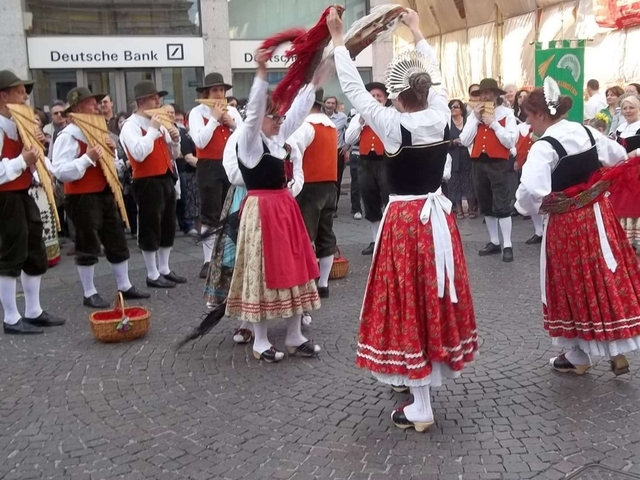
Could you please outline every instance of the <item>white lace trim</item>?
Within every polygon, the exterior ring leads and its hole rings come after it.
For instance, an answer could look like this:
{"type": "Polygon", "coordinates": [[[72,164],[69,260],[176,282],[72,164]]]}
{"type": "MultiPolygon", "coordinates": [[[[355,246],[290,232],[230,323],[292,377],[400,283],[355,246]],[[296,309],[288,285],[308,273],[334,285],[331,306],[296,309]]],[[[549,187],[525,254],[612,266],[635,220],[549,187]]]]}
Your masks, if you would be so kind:
{"type": "Polygon", "coordinates": [[[422,368],[427,365],[428,361],[423,361],[418,364],[410,364],[406,361],[398,360],[380,360],[372,356],[358,352],[357,356],[364,358],[378,364],[392,365],[403,366],[409,369],[417,369],[422,368]]]}
{"type": "Polygon", "coordinates": [[[570,331],[575,330],[583,332],[594,332],[601,333],[625,329],[640,326],[640,321],[640,317],[634,317],[634,318],[618,320],[619,321],[607,322],[610,325],[614,325],[620,323],[626,323],[618,327],[607,326],[606,328],[598,327],[591,322],[566,321],[560,320],[544,320],[552,329],[561,329],[570,331]],[[582,327],[579,325],[584,325],[587,327],[582,327]]]}
{"type": "Polygon", "coordinates": [[[442,385],[444,379],[453,379],[458,378],[461,374],[461,372],[452,370],[446,364],[438,362],[432,362],[432,373],[424,378],[416,379],[409,379],[408,376],[402,375],[389,375],[373,372],[372,375],[379,381],[388,385],[414,387],[430,386],[437,387],[442,385]]]}
{"type": "Polygon", "coordinates": [[[575,338],[569,339],[562,337],[552,337],[552,344],[557,347],[564,348],[572,348],[577,346],[584,352],[590,355],[599,356],[609,358],[619,355],[629,353],[640,349],[640,336],[631,337],[633,338],[611,341],[587,341],[575,338]]]}

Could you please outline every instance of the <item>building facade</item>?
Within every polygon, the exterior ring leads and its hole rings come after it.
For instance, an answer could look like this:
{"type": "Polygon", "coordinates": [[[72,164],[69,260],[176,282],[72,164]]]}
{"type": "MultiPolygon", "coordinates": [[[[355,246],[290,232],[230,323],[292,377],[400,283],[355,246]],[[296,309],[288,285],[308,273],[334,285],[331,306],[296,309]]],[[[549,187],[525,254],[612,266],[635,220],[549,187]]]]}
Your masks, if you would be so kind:
{"type": "MultiPolygon", "coordinates": [[[[126,110],[133,94],[133,85],[144,78],[152,80],[169,93],[165,101],[174,102],[186,109],[194,107],[197,87],[207,72],[218,71],[235,86],[231,94],[239,98],[247,98],[255,70],[254,53],[264,38],[291,27],[314,25],[325,7],[339,2],[345,6],[345,24],[349,25],[366,14],[379,0],[186,0],[146,0],[126,1],[102,0],[3,0],[0,9],[0,40],[6,48],[0,49],[0,68],[8,68],[23,76],[29,75],[37,82],[32,101],[35,106],[45,107],[58,99],[65,99],[68,91],[75,86],[88,86],[92,91],[110,94],[118,111],[126,110]]],[[[365,50],[358,58],[357,63],[364,80],[381,79],[393,49],[390,41],[365,50]]],[[[283,50],[276,52],[269,63],[269,81],[275,85],[286,73],[287,65],[283,50]]],[[[335,78],[325,89],[327,95],[334,94],[344,101],[335,78]]]]}

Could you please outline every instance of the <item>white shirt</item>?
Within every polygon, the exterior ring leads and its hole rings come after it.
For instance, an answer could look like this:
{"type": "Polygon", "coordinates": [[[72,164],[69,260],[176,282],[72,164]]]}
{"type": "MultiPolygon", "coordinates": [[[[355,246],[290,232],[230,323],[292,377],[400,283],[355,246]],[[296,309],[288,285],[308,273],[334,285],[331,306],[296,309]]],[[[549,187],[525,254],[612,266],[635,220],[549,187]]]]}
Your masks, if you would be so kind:
{"type": "Polygon", "coordinates": [[[88,144],[88,141],[80,129],[75,124],[70,124],[62,130],[53,146],[51,157],[52,163],[52,173],[58,180],[65,183],[75,181],[81,179],[84,175],[87,169],[96,165],[90,157],[86,153],[79,157],[80,149],[79,141],[88,144]]]}
{"type": "MultiPolygon", "coordinates": [[[[206,148],[213,136],[214,131],[221,124],[212,117],[212,113],[210,108],[204,104],[200,104],[191,110],[189,117],[189,132],[192,139],[197,148],[202,149],[206,148]],[[205,125],[204,119],[208,119],[208,123],[205,125]]],[[[230,106],[226,108],[228,114],[237,125],[233,130],[237,129],[243,122],[242,118],[236,108],[230,106]]]]}
{"type": "MultiPolygon", "coordinates": [[[[521,182],[516,194],[516,209],[523,215],[538,214],[544,197],[550,194],[552,186],[551,175],[559,160],[558,155],[549,142],[537,140],[532,146],[522,170],[521,182]]],[[[578,154],[591,148],[590,140],[583,126],[579,123],[562,120],[547,129],[544,135],[552,137],[559,141],[569,155],[578,154]]],[[[626,150],[616,142],[590,127],[588,127],[595,140],[599,159],[606,166],[612,166],[627,158],[626,150]]]]}
{"type": "MultiPolygon", "coordinates": [[[[639,120],[631,124],[624,122],[617,127],[616,132],[617,137],[626,138],[633,136],[637,134],[638,130],[640,130],[640,120],[639,120]]],[[[640,153],[640,149],[637,149],[637,152],[640,153]]]]}
{"type": "MultiPolygon", "coordinates": [[[[401,125],[411,132],[413,145],[424,145],[442,141],[445,127],[449,124],[451,116],[447,101],[448,96],[445,90],[434,86],[428,92],[428,108],[419,112],[401,113],[392,108],[386,108],[373,98],[365,88],[359,73],[348,52],[344,46],[335,47],[336,68],[342,89],[344,93],[356,109],[379,137],[388,152],[397,152],[402,144],[401,125]]],[[[424,39],[416,44],[416,49],[436,62],[433,50],[424,39]]]]}
{"type": "Polygon", "coordinates": [[[607,104],[605,95],[597,91],[584,105],[584,120],[589,120],[593,119],[598,112],[607,107],[607,104]]]}
{"type": "Polygon", "coordinates": [[[179,157],[180,153],[180,141],[174,142],[165,128],[161,126],[159,130],[150,126],[150,119],[138,114],[132,114],[123,125],[120,136],[120,140],[123,146],[135,161],[142,162],[146,159],[153,150],[155,140],[163,136],[169,148],[170,154],[173,159],[179,157]],[[147,132],[144,136],[142,133],[141,128],[147,132]]]}
{"type": "MultiPolygon", "coordinates": [[[[0,185],[8,183],[18,178],[26,169],[27,165],[21,154],[14,158],[0,158],[0,185]]],[[[0,152],[2,151],[4,140],[4,135],[7,135],[11,139],[16,141],[19,140],[19,135],[16,124],[10,119],[0,115],[0,152]]]]}
{"type": "MultiPolygon", "coordinates": [[[[518,132],[516,119],[513,110],[502,105],[496,107],[494,112],[495,120],[489,126],[495,133],[498,139],[503,146],[510,150],[516,145],[519,133],[518,132]],[[504,128],[499,122],[506,118],[504,128]]],[[[472,147],[479,128],[482,124],[473,111],[467,116],[467,121],[460,135],[461,144],[467,147],[472,147]]]]}
{"type": "MultiPolygon", "coordinates": [[[[336,127],[332,120],[324,113],[313,113],[308,116],[303,124],[291,135],[287,141],[289,145],[295,144],[303,157],[305,152],[314,140],[315,138],[315,130],[311,124],[317,124],[327,126],[336,129],[336,127]]],[[[337,143],[336,145],[336,151],[337,149],[337,143]]]]}
{"type": "Polygon", "coordinates": [[[349,124],[345,134],[345,143],[349,145],[357,145],[359,142],[363,127],[365,126],[360,123],[361,116],[359,113],[354,116],[349,124]]]}

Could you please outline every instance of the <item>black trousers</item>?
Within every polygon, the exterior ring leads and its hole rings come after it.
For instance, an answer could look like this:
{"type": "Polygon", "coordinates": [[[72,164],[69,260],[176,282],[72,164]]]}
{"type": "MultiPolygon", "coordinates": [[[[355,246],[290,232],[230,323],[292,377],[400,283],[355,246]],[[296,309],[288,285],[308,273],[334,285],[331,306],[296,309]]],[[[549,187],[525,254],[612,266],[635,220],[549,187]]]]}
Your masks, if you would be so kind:
{"type": "Polygon", "coordinates": [[[344,172],[345,168],[345,164],[344,155],[340,153],[340,149],[338,149],[337,154],[337,160],[338,158],[337,164],[338,168],[336,185],[337,189],[337,195],[335,205],[335,210],[337,211],[339,201],[341,194],[341,186],[344,172]]]}
{"type": "Polygon", "coordinates": [[[124,230],[124,224],[117,208],[114,196],[108,188],[102,192],[96,193],[67,195],[66,200],[68,204],[72,220],[75,226],[75,264],[82,266],[90,266],[98,263],[98,257],[101,252],[101,245],[104,246],[105,255],[109,263],[115,264],[123,262],[129,259],[130,255],[124,230]]]}
{"type": "Polygon", "coordinates": [[[499,159],[482,160],[474,159],[472,162],[472,177],[480,211],[483,215],[500,218],[510,217],[515,203],[515,198],[512,194],[510,178],[511,167],[508,161],[499,159]]]}
{"type": "Polygon", "coordinates": [[[305,183],[300,193],[296,198],[311,241],[315,244],[316,256],[322,258],[333,255],[336,250],[336,239],[333,229],[333,215],[335,211],[336,200],[337,196],[336,187],[334,182],[319,182],[315,183],[305,183]]]}
{"type": "Polygon", "coordinates": [[[0,276],[6,276],[15,278],[19,277],[22,271],[31,276],[38,276],[46,273],[48,264],[45,244],[43,236],[43,226],[39,210],[33,198],[28,194],[28,190],[0,192],[0,276]]]}
{"type": "Polygon", "coordinates": [[[165,248],[172,247],[174,243],[176,220],[176,199],[175,182],[169,172],[167,174],[160,176],[134,179],[132,187],[134,196],[138,205],[138,245],[142,250],[151,252],[156,251],[161,247],[165,248]]]}
{"type": "Polygon", "coordinates": [[[349,162],[351,182],[350,194],[351,206],[351,214],[362,213],[361,199],[360,194],[360,190],[358,176],[358,171],[359,155],[355,154],[352,154],[349,162]]]}
{"type": "Polygon", "coordinates": [[[138,228],[138,207],[135,199],[132,192],[123,195],[126,210],[130,225],[131,234],[136,237],[138,228]]]}
{"type": "Polygon", "coordinates": [[[379,222],[382,218],[383,210],[389,199],[389,191],[386,170],[382,156],[373,156],[361,155],[358,164],[358,177],[360,192],[364,206],[365,218],[370,222],[379,222]]]}
{"type": "Polygon", "coordinates": [[[221,212],[230,184],[221,160],[215,160],[199,159],[196,164],[197,184],[201,200],[200,219],[203,225],[210,226],[215,226],[219,223],[221,212]]]}

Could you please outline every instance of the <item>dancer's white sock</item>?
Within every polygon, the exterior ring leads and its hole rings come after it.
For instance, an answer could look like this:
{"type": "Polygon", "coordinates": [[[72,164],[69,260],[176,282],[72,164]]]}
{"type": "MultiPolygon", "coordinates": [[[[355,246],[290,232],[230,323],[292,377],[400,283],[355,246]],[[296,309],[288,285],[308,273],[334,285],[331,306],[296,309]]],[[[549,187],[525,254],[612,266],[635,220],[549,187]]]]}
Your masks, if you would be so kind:
{"type": "Polygon", "coordinates": [[[376,242],[377,237],[379,228],[380,228],[380,221],[376,221],[378,222],[372,222],[371,221],[370,226],[372,237],[372,241],[375,242],[376,242]]]}
{"type": "Polygon", "coordinates": [[[161,247],[158,251],[158,269],[160,274],[164,275],[168,275],[171,271],[169,265],[169,260],[171,251],[171,247],[161,247]]]}
{"type": "Polygon", "coordinates": [[[434,419],[431,403],[430,394],[430,387],[428,386],[412,387],[410,389],[414,399],[413,403],[403,409],[405,415],[407,419],[413,422],[432,422],[434,419]]]}
{"type": "Polygon", "coordinates": [[[95,269],[93,265],[89,266],[77,266],[77,269],[83,289],[85,299],[88,298],[97,293],[94,283],[94,271],[95,269]]]}
{"type": "Polygon", "coordinates": [[[490,238],[490,242],[496,245],[500,245],[499,235],[498,230],[498,219],[495,217],[486,216],[485,219],[490,238]]]}
{"type": "Polygon", "coordinates": [[[124,260],[126,261],[117,264],[109,263],[113,274],[116,281],[118,290],[122,292],[128,291],[132,286],[129,278],[128,269],[128,261],[124,260]]]}
{"type": "Polygon", "coordinates": [[[155,251],[142,251],[143,257],[147,271],[147,277],[152,280],[157,280],[160,276],[157,266],[156,253],[155,251]]]}
{"type": "Polygon", "coordinates": [[[268,327],[267,320],[262,321],[253,323],[254,336],[253,350],[259,353],[262,353],[272,347],[267,335],[268,327]]]}
{"type": "Polygon", "coordinates": [[[23,272],[21,274],[21,281],[25,299],[25,312],[24,316],[31,319],[40,316],[43,312],[40,302],[40,288],[42,276],[30,276],[23,272]]]}
{"type": "MultiPolygon", "coordinates": [[[[202,242],[204,259],[204,263],[210,262],[212,257],[213,248],[214,240],[213,236],[210,236],[202,242]]],[[[201,234],[204,234],[210,227],[202,225],[201,230],[201,234]]]]}
{"type": "Polygon", "coordinates": [[[578,365],[591,365],[591,360],[589,355],[578,347],[579,346],[574,346],[572,349],[565,353],[565,358],[575,366],[578,365]]]}
{"type": "Polygon", "coordinates": [[[507,217],[505,218],[500,218],[499,221],[500,229],[502,233],[503,239],[503,248],[511,248],[512,246],[511,234],[512,230],[512,217],[507,217]]]}
{"type": "Polygon", "coordinates": [[[17,306],[16,296],[17,284],[17,279],[12,277],[4,276],[0,276],[0,302],[2,305],[4,312],[4,323],[11,325],[15,325],[21,318],[17,306]]]}
{"type": "Polygon", "coordinates": [[[535,230],[535,235],[537,235],[541,237],[543,236],[543,215],[537,214],[532,214],[531,217],[535,230]]]}
{"type": "Polygon", "coordinates": [[[325,257],[319,259],[320,271],[320,277],[318,283],[318,287],[327,287],[330,273],[334,259],[334,255],[329,256],[325,257]]]}
{"type": "Polygon", "coordinates": [[[287,332],[285,342],[286,347],[298,347],[309,340],[301,333],[302,315],[293,315],[295,316],[285,319],[287,326],[287,332]]]}

